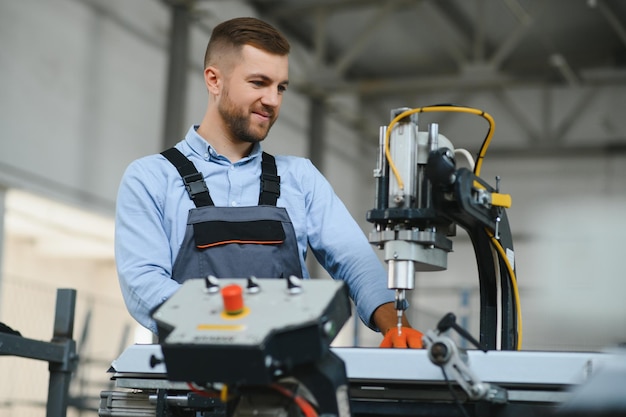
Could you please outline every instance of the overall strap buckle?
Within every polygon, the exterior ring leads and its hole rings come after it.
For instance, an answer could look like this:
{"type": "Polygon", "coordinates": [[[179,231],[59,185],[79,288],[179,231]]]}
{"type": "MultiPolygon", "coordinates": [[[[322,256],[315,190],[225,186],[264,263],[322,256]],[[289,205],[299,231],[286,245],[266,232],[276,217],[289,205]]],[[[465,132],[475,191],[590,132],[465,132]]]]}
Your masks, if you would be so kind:
{"type": "Polygon", "coordinates": [[[176,148],[172,147],[160,153],[169,161],[174,165],[181,176],[188,194],[196,206],[196,207],[211,206],[215,206],[211,198],[205,181],[202,174],[198,172],[194,164],[187,158],[176,148]]]}

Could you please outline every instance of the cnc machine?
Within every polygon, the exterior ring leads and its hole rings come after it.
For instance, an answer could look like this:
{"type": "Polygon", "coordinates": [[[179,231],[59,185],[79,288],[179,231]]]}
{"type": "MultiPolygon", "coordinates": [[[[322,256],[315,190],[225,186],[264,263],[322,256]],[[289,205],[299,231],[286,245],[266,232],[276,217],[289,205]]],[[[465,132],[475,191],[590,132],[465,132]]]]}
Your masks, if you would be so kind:
{"type": "Polygon", "coordinates": [[[366,214],[373,227],[369,240],[383,251],[388,270],[388,287],[396,291],[396,307],[399,321],[407,308],[407,292],[415,289],[415,273],[445,270],[457,226],[467,231],[476,255],[480,293],[480,329],[477,339],[456,323],[454,313],[446,314],[434,329],[424,332],[424,349],[330,348],[331,342],[351,314],[344,283],[329,280],[261,279],[236,280],[202,276],[184,283],[179,291],[152,315],[160,327],[160,344],[131,346],[111,365],[116,391],[103,391],[99,416],[339,416],[489,416],[548,415],[569,399],[571,389],[580,385],[601,366],[615,359],[615,355],[600,353],[520,352],[522,341],[520,301],[515,274],[514,251],[506,210],[511,204],[510,196],[500,192],[498,179],[494,187],[480,177],[481,167],[495,127],[492,117],[481,110],[455,106],[434,106],[411,109],[403,108],[392,110],[389,125],[381,128],[378,159],[374,175],[376,179],[376,206],[366,214]],[[419,114],[442,111],[473,114],[488,121],[488,131],[471,169],[457,168],[456,157],[462,154],[439,130],[438,124],[419,127],[419,114]],[[453,330],[469,341],[476,349],[461,349],[450,336],[453,330]]]}

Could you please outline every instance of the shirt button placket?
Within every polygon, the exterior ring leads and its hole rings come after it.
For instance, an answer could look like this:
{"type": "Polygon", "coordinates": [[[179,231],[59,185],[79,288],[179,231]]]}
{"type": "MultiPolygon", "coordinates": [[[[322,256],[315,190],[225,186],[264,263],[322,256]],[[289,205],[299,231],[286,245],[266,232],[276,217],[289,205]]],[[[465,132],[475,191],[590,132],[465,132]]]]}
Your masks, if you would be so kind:
{"type": "MultiPolygon", "coordinates": [[[[237,165],[233,164],[229,166],[229,176],[231,192],[232,190],[233,182],[234,184],[233,178],[230,178],[231,175],[234,175],[235,170],[237,165]]],[[[237,207],[238,205],[238,203],[235,199],[231,200],[230,205],[233,207],[237,207]]]]}

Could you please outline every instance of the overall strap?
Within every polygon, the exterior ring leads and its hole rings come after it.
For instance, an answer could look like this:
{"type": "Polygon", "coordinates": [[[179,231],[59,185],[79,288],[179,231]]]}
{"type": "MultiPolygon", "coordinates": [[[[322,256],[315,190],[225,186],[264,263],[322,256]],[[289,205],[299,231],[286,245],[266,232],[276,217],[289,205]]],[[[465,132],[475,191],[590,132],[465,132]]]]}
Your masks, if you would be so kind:
{"type": "MultiPolygon", "coordinates": [[[[173,147],[160,153],[175,166],[182,178],[186,189],[190,197],[197,207],[210,206],[215,206],[210,196],[208,188],[202,176],[197,170],[194,164],[187,158],[176,148],[173,147]]],[[[269,154],[263,151],[262,156],[261,188],[259,199],[259,205],[267,205],[276,206],[277,199],[280,195],[280,178],[277,174],[277,170],[275,158],[269,154]]]]}
{"type": "Polygon", "coordinates": [[[271,155],[263,151],[262,158],[261,189],[259,199],[259,205],[267,205],[276,206],[277,199],[280,195],[280,176],[277,175],[277,170],[275,158],[271,155]]]}
{"type": "Polygon", "coordinates": [[[189,196],[197,207],[210,206],[215,206],[211,198],[206,184],[201,173],[198,172],[194,164],[187,158],[176,148],[173,147],[160,153],[175,166],[182,178],[189,196]]]}

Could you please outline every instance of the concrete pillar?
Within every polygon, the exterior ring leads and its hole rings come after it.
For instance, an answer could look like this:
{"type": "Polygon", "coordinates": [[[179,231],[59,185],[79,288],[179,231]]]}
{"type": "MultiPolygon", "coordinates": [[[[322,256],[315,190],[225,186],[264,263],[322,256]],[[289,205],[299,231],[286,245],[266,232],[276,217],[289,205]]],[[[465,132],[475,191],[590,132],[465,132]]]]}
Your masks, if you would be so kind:
{"type": "MultiPolygon", "coordinates": [[[[0,184],[0,305],[2,302],[3,288],[4,266],[3,260],[4,256],[5,228],[4,228],[6,212],[6,196],[9,189],[2,184],[0,184]]],[[[2,319],[2,311],[0,308],[0,322],[2,319]]]]}
{"type": "Polygon", "coordinates": [[[163,149],[169,148],[181,140],[188,126],[184,126],[186,98],[189,46],[189,29],[191,21],[190,5],[186,2],[171,2],[171,23],[169,45],[169,57],[163,133],[163,149]]]}

